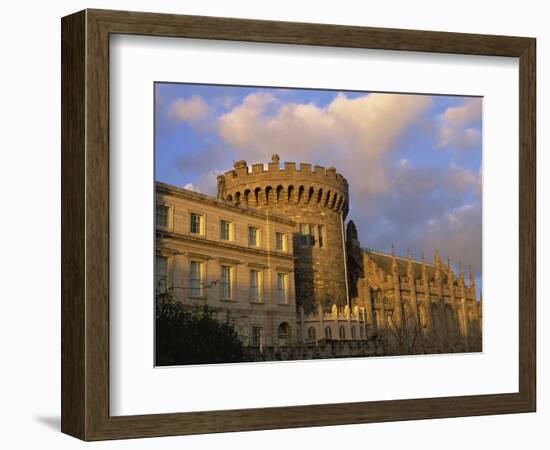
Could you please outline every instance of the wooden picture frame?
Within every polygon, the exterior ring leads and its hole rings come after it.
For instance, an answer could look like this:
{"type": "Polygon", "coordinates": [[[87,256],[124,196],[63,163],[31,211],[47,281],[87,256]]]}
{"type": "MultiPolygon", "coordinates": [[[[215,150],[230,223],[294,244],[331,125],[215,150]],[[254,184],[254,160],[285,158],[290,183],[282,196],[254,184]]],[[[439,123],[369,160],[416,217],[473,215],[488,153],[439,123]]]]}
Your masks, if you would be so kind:
{"type": "Polygon", "coordinates": [[[535,77],[536,41],[532,38],[344,26],[99,10],[85,10],[63,18],[62,28],[62,409],[61,426],[64,433],[86,440],[129,438],[284,428],[526,412],[536,411],[536,335],[535,331],[536,271],[536,204],[535,200],[536,172],[535,77]],[[109,416],[109,36],[116,33],[140,35],[308,45],[512,57],[519,58],[520,99],[518,108],[520,129],[519,150],[520,169],[519,204],[519,391],[513,393],[301,406],[130,416],[109,416]]]}

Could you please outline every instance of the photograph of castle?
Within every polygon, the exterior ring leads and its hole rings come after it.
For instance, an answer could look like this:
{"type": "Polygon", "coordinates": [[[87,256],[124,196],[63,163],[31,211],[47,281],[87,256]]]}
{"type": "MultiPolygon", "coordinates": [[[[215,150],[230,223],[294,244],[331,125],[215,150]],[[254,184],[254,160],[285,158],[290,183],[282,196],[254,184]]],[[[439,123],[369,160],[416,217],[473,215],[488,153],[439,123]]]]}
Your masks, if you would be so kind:
{"type": "Polygon", "coordinates": [[[476,352],[482,351],[481,156],[482,98],[472,97],[209,85],[159,82],[155,86],[155,219],[156,247],[154,295],[156,366],[476,352]]]}

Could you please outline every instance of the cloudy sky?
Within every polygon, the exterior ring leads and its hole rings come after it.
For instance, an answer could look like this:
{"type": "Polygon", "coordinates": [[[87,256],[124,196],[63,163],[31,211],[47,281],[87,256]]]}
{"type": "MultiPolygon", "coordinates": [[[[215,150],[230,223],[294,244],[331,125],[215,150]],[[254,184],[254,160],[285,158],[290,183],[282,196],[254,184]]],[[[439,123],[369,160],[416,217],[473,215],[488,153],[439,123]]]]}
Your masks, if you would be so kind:
{"type": "Polygon", "coordinates": [[[461,261],[465,269],[471,265],[476,275],[478,290],[481,286],[481,143],[482,99],[470,97],[393,94],[360,92],[156,83],[156,180],[214,195],[216,191],[216,175],[232,168],[233,161],[243,159],[249,163],[268,162],[273,153],[279,154],[282,161],[306,162],[334,167],[348,179],[350,187],[350,212],[347,218],[355,220],[362,246],[389,252],[394,242],[398,253],[406,256],[408,248],[413,257],[420,258],[422,251],[430,261],[437,247],[444,259],[450,258],[454,268],[461,261]]]}

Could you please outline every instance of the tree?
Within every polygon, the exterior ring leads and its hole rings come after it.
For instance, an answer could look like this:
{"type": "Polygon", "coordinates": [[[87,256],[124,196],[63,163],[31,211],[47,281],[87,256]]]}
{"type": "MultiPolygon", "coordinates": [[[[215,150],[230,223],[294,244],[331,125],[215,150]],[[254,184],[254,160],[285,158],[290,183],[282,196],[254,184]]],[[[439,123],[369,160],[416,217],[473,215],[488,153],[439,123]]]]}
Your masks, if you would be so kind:
{"type": "Polygon", "coordinates": [[[244,348],[235,329],[233,321],[229,313],[227,313],[224,320],[218,320],[218,311],[207,306],[207,305],[196,307],[185,305],[175,300],[172,290],[166,290],[156,295],[156,327],[155,331],[156,339],[156,364],[160,366],[173,365],[203,364],[237,362],[241,362],[246,360],[244,348]]]}
{"type": "Polygon", "coordinates": [[[390,348],[394,350],[395,354],[399,355],[414,354],[416,349],[417,341],[420,335],[420,332],[412,312],[407,307],[404,312],[404,321],[398,326],[393,314],[386,318],[386,328],[390,342],[388,342],[390,348]]]}

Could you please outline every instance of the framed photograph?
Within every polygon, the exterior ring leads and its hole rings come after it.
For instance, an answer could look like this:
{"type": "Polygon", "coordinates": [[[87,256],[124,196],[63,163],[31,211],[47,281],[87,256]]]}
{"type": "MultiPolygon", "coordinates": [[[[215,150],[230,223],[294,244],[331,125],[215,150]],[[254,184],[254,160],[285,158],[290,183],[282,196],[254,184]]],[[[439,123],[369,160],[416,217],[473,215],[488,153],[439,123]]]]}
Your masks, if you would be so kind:
{"type": "Polygon", "coordinates": [[[529,38],[96,10],[87,10],[62,18],[62,431],[84,440],[114,439],[526,412],[536,411],[535,236],[535,38],[529,38]]]}

